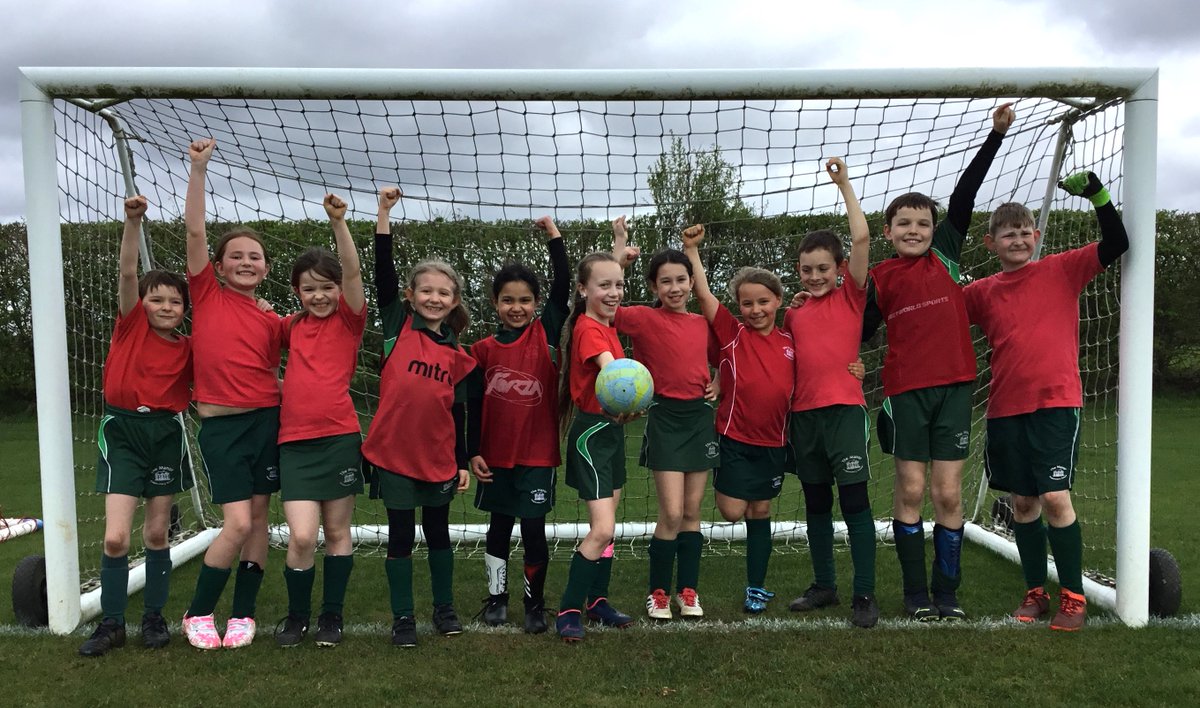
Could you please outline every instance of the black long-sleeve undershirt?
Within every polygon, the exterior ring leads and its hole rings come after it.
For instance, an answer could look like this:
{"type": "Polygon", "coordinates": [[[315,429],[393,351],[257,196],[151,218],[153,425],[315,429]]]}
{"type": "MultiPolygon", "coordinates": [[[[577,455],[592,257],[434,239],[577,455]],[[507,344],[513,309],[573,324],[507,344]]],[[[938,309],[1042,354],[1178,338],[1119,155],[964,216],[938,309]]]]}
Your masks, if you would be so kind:
{"type": "Polygon", "coordinates": [[[375,249],[374,282],[376,293],[377,305],[380,310],[394,303],[399,295],[399,280],[392,254],[393,246],[393,236],[389,233],[376,233],[374,241],[375,249]]]}
{"type": "Polygon", "coordinates": [[[1095,210],[1100,229],[1101,238],[1098,244],[1098,259],[1103,267],[1107,267],[1119,259],[1128,249],[1129,245],[1128,234],[1121,218],[1111,201],[1095,210]]]}
{"type": "Polygon", "coordinates": [[[550,257],[552,272],[552,278],[547,305],[556,307],[563,312],[568,312],[570,304],[571,284],[570,264],[564,242],[562,238],[553,238],[548,241],[547,246],[550,257]]]}
{"type": "Polygon", "coordinates": [[[959,234],[966,235],[973,213],[977,194],[987,174],[1003,140],[1005,134],[992,130],[971,161],[961,174],[948,202],[946,218],[959,234]]]}

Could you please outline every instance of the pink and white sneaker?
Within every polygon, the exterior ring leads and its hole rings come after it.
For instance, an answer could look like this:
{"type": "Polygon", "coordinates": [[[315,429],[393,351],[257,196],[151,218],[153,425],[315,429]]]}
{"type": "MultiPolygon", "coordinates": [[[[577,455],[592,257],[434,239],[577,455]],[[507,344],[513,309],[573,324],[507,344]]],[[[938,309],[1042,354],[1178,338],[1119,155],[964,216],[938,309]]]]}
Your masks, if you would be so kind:
{"type": "Polygon", "coordinates": [[[227,623],[225,636],[222,644],[224,648],[239,648],[251,644],[254,639],[256,631],[256,624],[254,618],[230,618],[227,623]]]}
{"type": "Polygon", "coordinates": [[[201,616],[185,616],[182,621],[182,628],[190,645],[199,649],[206,650],[222,648],[222,639],[215,627],[213,614],[201,616]]]}

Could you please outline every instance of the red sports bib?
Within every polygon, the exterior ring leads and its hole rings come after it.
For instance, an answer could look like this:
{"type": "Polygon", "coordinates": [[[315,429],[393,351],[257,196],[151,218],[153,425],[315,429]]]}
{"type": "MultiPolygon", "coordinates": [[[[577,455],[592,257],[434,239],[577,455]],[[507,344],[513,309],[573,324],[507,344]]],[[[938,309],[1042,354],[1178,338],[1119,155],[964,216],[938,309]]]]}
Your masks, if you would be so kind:
{"type": "Polygon", "coordinates": [[[483,370],[485,383],[482,414],[480,453],[490,467],[509,468],[517,465],[540,466],[557,466],[560,462],[557,390],[558,368],[551,358],[544,327],[536,322],[527,327],[517,340],[505,345],[491,336],[472,345],[472,353],[483,370]]]}

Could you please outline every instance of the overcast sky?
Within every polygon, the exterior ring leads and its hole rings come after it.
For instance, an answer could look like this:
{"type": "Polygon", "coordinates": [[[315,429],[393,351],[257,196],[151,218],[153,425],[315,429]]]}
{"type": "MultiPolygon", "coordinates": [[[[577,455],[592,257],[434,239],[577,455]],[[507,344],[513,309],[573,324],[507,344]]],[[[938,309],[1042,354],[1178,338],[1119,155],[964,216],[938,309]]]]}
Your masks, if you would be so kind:
{"type": "Polygon", "coordinates": [[[847,2],[690,1],[577,3],[517,0],[311,3],[277,0],[140,3],[117,12],[99,12],[99,3],[82,0],[43,0],[8,15],[0,56],[0,220],[20,219],[24,211],[16,79],[18,66],[257,66],[442,68],[901,68],[905,67],[1160,66],[1158,207],[1200,211],[1200,102],[1193,87],[1200,72],[1200,4],[1190,0],[971,0],[854,0],[847,2]]]}

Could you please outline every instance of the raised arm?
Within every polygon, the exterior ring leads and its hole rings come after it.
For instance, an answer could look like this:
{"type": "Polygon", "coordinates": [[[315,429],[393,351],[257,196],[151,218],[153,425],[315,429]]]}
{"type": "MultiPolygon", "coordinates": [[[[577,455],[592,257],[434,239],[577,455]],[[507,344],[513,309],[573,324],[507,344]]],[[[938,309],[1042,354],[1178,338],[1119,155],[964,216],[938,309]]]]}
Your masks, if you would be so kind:
{"type": "Polygon", "coordinates": [[[550,216],[543,216],[535,221],[535,226],[545,232],[548,238],[547,245],[550,258],[552,275],[551,282],[547,303],[547,307],[554,308],[560,313],[565,313],[569,310],[570,302],[571,277],[570,266],[563,238],[559,230],[550,216]]]}
{"type": "Polygon", "coordinates": [[[851,249],[848,266],[849,274],[860,289],[865,287],[869,268],[870,234],[867,221],[851,183],[845,163],[840,158],[830,158],[826,164],[826,170],[832,180],[838,187],[845,202],[851,238],[851,249]]]}
{"type": "Polygon", "coordinates": [[[616,218],[612,223],[614,237],[612,254],[624,270],[640,255],[640,248],[628,245],[628,232],[626,222],[626,217],[622,215],[616,218]]]}
{"type": "Polygon", "coordinates": [[[329,218],[334,235],[338,255],[342,269],[342,294],[348,306],[357,314],[362,313],[365,305],[365,296],[359,255],[345,219],[347,204],[337,195],[327,194],[323,201],[323,206],[329,218]]]}
{"type": "Polygon", "coordinates": [[[399,279],[393,258],[390,211],[398,202],[403,194],[398,187],[390,186],[379,190],[379,203],[375,233],[375,249],[374,282],[376,290],[377,304],[380,308],[393,304],[399,296],[399,279]]]}
{"type": "Polygon", "coordinates": [[[1016,118],[1011,103],[1004,103],[993,112],[993,129],[975,156],[962,173],[949,200],[947,208],[947,219],[959,234],[965,234],[969,226],[977,194],[997,153],[1005,134],[1016,118]]]}
{"type": "Polygon", "coordinates": [[[119,257],[118,302],[120,315],[125,317],[139,302],[138,267],[140,232],[143,217],[147,210],[148,200],[142,194],[134,197],[124,200],[125,217],[119,257]]]}
{"type": "Polygon", "coordinates": [[[1101,232],[1101,238],[1098,245],[1098,257],[1102,266],[1107,267],[1120,258],[1129,248],[1128,234],[1105,186],[1093,172],[1088,171],[1074,174],[1059,182],[1059,186],[1070,194],[1088,199],[1094,205],[1101,232]]]}
{"type": "Polygon", "coordinates": [[[187,266],[189,274],[196,275],[203,271],[209,262],[209,254],[206,236],[205,217],[205,196],[207,166],[215,147],[215,140],[208,138],[193,141],[189,146],[190,171],[185,203],[185,217],[187,257],[187,266]]]}
{"type": "Polygon", "coordinates": [[[702,225],[697,224],[689,227],[683,231],[681,237],[685,253],[691,262],[693,273],[693,291],[700,306],[701,312],[710,323],[715,318],[717,311],[721,304],[709,289],[705,272],[699,253],[698,247],[704,238],[705,231],[702,225]]]}

